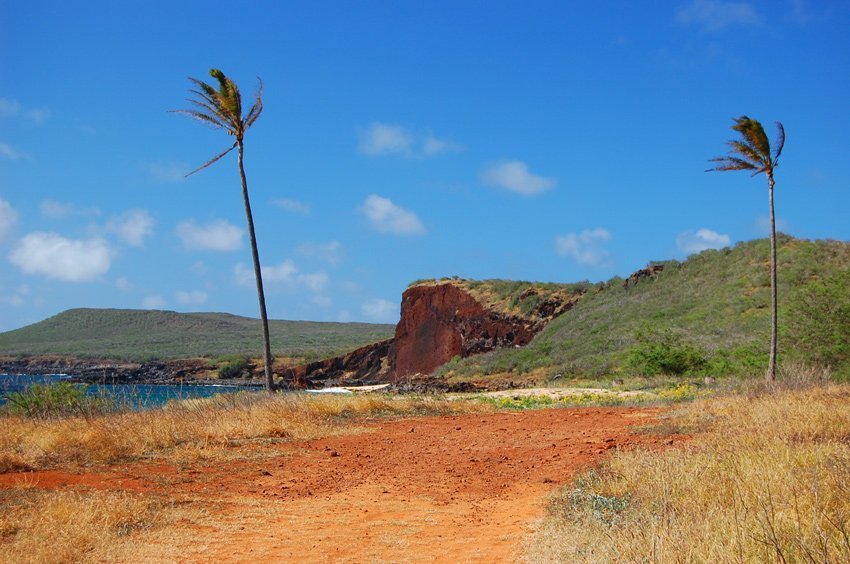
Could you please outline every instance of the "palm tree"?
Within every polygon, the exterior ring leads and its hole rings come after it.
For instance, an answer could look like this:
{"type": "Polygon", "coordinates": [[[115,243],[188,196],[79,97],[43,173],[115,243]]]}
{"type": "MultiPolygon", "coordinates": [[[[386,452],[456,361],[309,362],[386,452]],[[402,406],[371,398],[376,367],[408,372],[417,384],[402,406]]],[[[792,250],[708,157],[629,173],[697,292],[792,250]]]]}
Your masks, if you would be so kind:
{"type": "Polygon", "coordinates": [[[243,161],[245,132],[255,123],[262,111],[262,82],[258,77],[259,84],[254,103],[246,115],[242,117],[242,105],[240,92],[236,84],[220,70],[214,68],[208,73],[219,82],[218,89],[200,80],[190,77],[189,80],[199,89],[189,89],[197,98],[187,100],[194,105],[196,109],[176,110],[171,111],[188,115],[216,129],[222,129],[235,138],[233,145],[201,166],[186,175],[187,177],[213,164],[234,149],[238,149],[238,166],[249,233],[263,330],[265,375],[265,385],[268,392],[273,392],[274,387],[270,341],[260,262],[243,161]]]}
{"type": "Polygon", "coordinates": [[[776,374],[778,321],[777,314],[777,258],[774,201],[774,173],[785,142],[785,133],[783,125],[777,121],[776,125],[778,132],[773,153],[768,139],[761,124],[757,121],[746,116],[735,119],[732,129],[740,134],[740,139],[727,141],[730,149],[726,156],[714,158],[710,160],[719,164],[708,171],[719,171],[742,170],[752,171],[752,177],[764,172],[768,180],[769,192],[770,226],[772,318],[770,355],[767,376],[767,381],[775,381],[776,374]]]}

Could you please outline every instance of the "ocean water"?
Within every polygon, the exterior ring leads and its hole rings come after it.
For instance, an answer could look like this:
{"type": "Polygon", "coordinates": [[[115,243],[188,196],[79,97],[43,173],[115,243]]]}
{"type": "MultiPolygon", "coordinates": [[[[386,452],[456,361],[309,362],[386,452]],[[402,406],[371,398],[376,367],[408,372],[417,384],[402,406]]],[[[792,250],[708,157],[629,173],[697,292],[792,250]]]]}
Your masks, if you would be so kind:
{"type": "MultiPolygon", "coordinates": [[[[83,386],[88,386],[87,393],[94,396],[103,396],[115,400],[118,405],[127,406],[133,409],[148,409],[162,406],[172,400],[209,397],[221,393],[232,393],[240,391],[256,391],[261,388],[246,386],[218,385],[181,385],[141,384],[79,384],[83,386]]],[[[47,384],[67,381],[69,377],[65,375],[40,375],[36,376],[4,374],[0,374],[0,405],[6,402],[6,394],[13,392],[21,392],[33,384],[47,384]]]]}

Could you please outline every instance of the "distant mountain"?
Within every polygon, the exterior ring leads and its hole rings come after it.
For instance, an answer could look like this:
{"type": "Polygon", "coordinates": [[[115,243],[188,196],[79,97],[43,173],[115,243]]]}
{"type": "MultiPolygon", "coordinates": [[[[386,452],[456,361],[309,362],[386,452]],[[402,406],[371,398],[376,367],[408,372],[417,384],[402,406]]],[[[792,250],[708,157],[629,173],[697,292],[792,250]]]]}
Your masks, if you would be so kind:
{"type": "MultiPolygon", "coordinates": [[[[233,354],[260,357],[262,342],[259,320],[221,313],[179,313],[167,311],[105,309],[72,309],[26,327],[0,334],[0,356],[39,355],[55,355],[137,361],[220,356],[233,354]]],[[[394,325],[359,323],[342,323],[271,320],[270,327],[273,354],[277,356],[303,360],[313,360],[341,354],[370,343],[392,337],[394,325]]]]}

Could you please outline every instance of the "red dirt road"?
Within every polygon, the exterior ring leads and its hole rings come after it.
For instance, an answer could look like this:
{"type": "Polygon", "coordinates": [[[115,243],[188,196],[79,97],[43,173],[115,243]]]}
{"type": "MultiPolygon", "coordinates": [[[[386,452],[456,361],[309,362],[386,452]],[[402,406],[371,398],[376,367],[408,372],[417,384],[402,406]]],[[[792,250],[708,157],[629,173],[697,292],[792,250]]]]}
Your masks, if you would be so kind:
{"type": "Polygon", "coordinates": [[[628,426],[648,423],[662,410],[629,408],[581,408],[379,421],[363,433],[280,446],[280,454],[260,461],[227,462],[213,468],[198,466],[180,468],[133,465],[111,468],[99,474],[74,475],[51,472],[0,475],[0,487],[10,487],[23,479],[36,488],[75,486],[160,492],[198,510],[199,517],[176,522],[173,534],[146,547],[144,557],[150,560],[271,562],[384,561],[421,562],[485,562],[516,561],[531,523],[544,512],[549,491],[571,480],[577,472],[601,460],[612,448],[659,447],[672,438],[630,433],[628,426]]]}

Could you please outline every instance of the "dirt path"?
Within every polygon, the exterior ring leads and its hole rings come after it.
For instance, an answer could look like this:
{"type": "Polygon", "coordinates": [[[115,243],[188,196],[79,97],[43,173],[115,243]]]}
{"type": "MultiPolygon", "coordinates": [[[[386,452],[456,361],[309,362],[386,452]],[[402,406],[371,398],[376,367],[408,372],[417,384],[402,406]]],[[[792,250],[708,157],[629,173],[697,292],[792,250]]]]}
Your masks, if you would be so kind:
{"type": "MultiPolygon", "coordinates": [[[[668,443],[671,438],[629,433],[627,426],[645,423],[658,414],[659,409],[583,408],[424,418],[377,422],[364,433],[281,446],[279,455],[259,461],[228,462],[216,467],[191,466],[182,468],[129,465],[94,474],[74,475],[51,472],[28,474],[26,479],[32,487],[80,486],[162,492],[196,509],[196,517],[177,522],[177,529],[144,547],[141,555],[148,560],[212,561],[393,562],[494,562],[515,560],[530,523],[544,511],[548,493],[614,448],[653,447],[668,443]]],[[[21,476],[0,474],[0,487],[11,487],[21,476]]]]}

